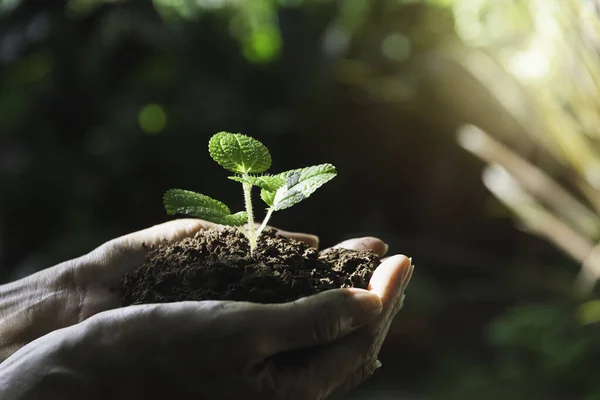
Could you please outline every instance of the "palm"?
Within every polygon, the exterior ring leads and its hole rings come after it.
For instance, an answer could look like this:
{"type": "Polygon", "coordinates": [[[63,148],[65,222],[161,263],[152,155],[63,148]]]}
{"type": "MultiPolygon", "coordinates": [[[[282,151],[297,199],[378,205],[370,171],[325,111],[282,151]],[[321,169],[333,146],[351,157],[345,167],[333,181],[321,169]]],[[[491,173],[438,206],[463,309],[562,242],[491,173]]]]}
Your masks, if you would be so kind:
{"type": "Polygon", "coordinates": [[[122,306],[119,290],[120,281],[124,275],[140,266],[146,257],[148,247],[160,244],[161,242],[181,239],[194,234],[202,229],[214,229],[215,225],[205,221],[189,219],[183,219],[169,222],[123,236],[107,242],[82,258],[74,268],[73,274],[76,287],[84,289],[84,295],[79,314],[81,321],[97,313],[122,306]]]}

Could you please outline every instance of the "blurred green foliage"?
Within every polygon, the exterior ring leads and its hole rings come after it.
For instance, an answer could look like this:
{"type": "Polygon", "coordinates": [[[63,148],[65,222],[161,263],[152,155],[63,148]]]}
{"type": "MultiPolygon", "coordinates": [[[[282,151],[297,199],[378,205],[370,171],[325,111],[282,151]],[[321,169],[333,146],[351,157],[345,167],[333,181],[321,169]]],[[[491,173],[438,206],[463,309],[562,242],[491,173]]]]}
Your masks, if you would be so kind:
{"type": "Polygon", "coordinates": [[[445,385],[439,387],[438,398],[457,399],[485,397],[491,399],[583,399],[590,400],[600,398],[600,386],[597,377],[600,372],[600,367],[597,362],[600,352],[597,326],[583,326],[574,317],[573,309],[565,306],[536,304],[520,306],[509,310],[489,326],[487,336],[493,351],[490,362],[476,366],[463,364],[445,385]]]}

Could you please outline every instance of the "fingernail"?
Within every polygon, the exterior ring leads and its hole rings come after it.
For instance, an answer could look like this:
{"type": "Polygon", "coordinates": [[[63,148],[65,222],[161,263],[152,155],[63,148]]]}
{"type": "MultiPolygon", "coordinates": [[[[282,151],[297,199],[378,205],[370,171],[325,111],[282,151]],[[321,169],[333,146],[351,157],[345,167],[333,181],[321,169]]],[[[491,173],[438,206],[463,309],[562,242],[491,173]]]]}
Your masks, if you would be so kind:
{"type": "Polygon", "coordinates": [[[351,238],[353,239],[348,239],[341,242],[335,245],[334,248],[336,248],[355,249],[357,247],[364,247],[364,238],[351,238]]]}
{"type": "Polygon", "coordinates": [[[381,368],[382,366],[382,365],[381,361],[377,359],[375,362],[375,370],[381,368]]]}
{"type": "Polygon", "coordinates": [[[402,289],[406,288],[410,274],[411,269],[412,261],[409,257],[408,260],[408,265],[405,265],[402,271],[402,275],[400,283],[402,289]]]}
{"type": "Polygon", "coordinates": [[[380,239],[373,237],[364,237],[349,239],[342,242],[334,246],[334,248],[342,248],[354,250],[365,251],[373,251],[378,253],[382,250],[380,246],[384,243],[380,239]]]}
{"type": "Polygon", "coordinates": [[[384,243],[384,247],[383,252],[381,255],[382,256],[386,255],[389,249],[389,245],[386,243],[384,243]]]}
{"type": "Polygon", "coordinates": [[[408,274],[405,280],[404,287],[405,290],[406,288],[410,282],[413,274],[414,269],[414,265],[411,264],[410,269],[409,267],[408,271],[409,269],[408,274]]]}
{"type": "Polygon", "coordinates": [[[382,303],[380,297],[375,294],[365,291],[358,291],[360,292],[355,292],[350,296],[350,300],[352,303],[352,322],[351,326],[354,328],[363,325],[379,315],[382,311],[382,303]]]}
{"type": "Polygon", "coordinates": [[[313,234],[301,232],[299,232],[295,233],[299,236],[302,236],[306,238],[316,242],[317,243],[319,243],[319,236],[313,234]]]}

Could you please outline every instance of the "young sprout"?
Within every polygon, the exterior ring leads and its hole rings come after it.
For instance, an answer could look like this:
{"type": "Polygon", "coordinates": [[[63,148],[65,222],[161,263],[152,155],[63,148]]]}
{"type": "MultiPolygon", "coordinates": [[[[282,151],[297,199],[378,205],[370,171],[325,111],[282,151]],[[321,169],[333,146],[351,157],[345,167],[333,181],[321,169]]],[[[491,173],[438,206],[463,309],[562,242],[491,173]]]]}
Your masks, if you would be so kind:
{"type": "Polygon", "coordinates": [[[271,167],[271,156],[267,147],[257,140],[246,135],[221,132],[212,136],[209,142],[209,151],[212,158],[225,169],[237,174],[228,178],[242,184],[246,210],[232,214],[229,208],[221,202],[210,197],[191,191],[179,189],[171,189],[164,194],[164,204],[168,214],[182,214],[204,219],[219,224],[237,227],[249,240],[251,254],[256,249],[258,238],[266,226],[273,213],[290,207],[305,199],[324,184],[335,177],[337,173],[335,167],[330,164],[323,164],[288,171],[273,175],[263,175],[271,167]],[[257,230],[255,225],[251,193],[254,186],[261,188],[260,196],[267,206],[265,219],[257,230]],[[242,227],[247,223],[247,228],[242,227]]]}

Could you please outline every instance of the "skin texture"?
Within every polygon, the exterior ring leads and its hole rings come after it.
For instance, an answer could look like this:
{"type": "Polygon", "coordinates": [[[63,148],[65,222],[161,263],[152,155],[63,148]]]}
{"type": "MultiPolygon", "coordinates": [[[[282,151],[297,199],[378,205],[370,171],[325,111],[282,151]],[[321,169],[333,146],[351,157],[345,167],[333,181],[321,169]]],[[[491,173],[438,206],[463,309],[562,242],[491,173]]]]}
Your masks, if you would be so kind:
{"type": "MultiPolygon", "coordinates": [[[[146,246],[191,235],[202,229],[220,229],[216,225],[197,220],[177,220],[118,238],[106,243],[85,256],[64,263],[0,288],[0,351],[7,358],[0,366],[0,398],[15,399],[53,398],[70,399],[90,398],[135,399],[162,398],[277,399],[329,399],[339,396],[359,384],[372,374],[377,366],[377,356],[392,320],[401,307],[405,289],[412,273],[410,262],[405,256],[388,257],[375,271],[368,290],[348,289],[333,290],[290,303],[267,305],[239,302],[202,301],[120,307],[120,295],[116,290],[121,276],[142,264],[146,253],[146,246]]],[[[387,249],[384,243],[374,238],[361,238],[340,243],[341,247],[374,251],[382,256],[387,249]]],[[[285,235],[316,246],[319,240],[314,236],[281,231],[285,235]]]]}

